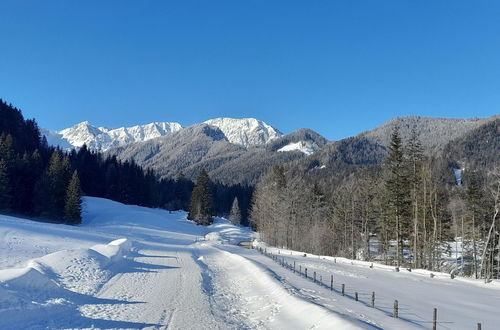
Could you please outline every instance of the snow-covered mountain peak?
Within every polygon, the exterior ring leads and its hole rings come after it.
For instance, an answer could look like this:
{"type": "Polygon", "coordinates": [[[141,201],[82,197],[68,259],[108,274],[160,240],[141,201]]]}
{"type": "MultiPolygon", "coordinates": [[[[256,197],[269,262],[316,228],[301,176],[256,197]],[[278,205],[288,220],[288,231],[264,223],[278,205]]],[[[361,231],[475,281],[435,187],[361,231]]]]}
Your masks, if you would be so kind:
{"type": "MultiPolygon", "coordinates": [[[[49,144],[68,150],[81,147],[85,144],[89,149],[99,151],[105,151],[112,147],[122,146],[130,143],[141,142],[145,141],[179,131],[183,128],[180,123],[172,122],[154,122],[147,124],[128,127],[123,127],[112,129],[105,127],[98,127],[94,126],[88,121],[84,121],[71,127],[58,131],[42,130],[49,144]]],[[[264,144],[283,135],[283,134],[276,129],[262,121],[252,118],[235,119],[233,118],[215,118],[202,123],[215,127],[223,133],[229,142],[247,147],[251,146],[264,144]]]]}
{"type": "Polygon", "coordinates": [[[49,144],[61,147],[66,150],[82,147],[85,143],[90,150],[105,151],[111,147],[120,146],[130,143],[145,141],[171,133],[179,130],[183,127],[179,123],[173,122],[155,122],[144,125],[138,125],[130,127],[122,127],[114,129],[110,129],[105,127],[96,127],[91,125],[89,121],[85,121],[60,131],[55,131],[43,130],[43,133],[46,137],[49,144]]]}
{"type": "Polygon", "coordinates": [[[231,143],[242,145],[246,147],[264,144],[283,135],[280,131],[262,121],[252,118],[244,118],[240,119],[232,118],[216,118],[203,122],[209,125],[217,127],[222,131],[231,143]]]}

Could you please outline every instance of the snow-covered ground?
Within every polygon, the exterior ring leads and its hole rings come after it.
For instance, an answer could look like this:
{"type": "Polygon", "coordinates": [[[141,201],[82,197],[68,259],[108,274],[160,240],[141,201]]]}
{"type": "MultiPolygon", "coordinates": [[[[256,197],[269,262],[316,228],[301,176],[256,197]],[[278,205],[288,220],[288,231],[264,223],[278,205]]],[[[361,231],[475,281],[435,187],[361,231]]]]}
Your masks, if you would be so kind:
{"type": "MultiPolygon", "coordinates": [[[[325,284],[321,286],[300,274],[281,266],[272,259],[256,250],[236,246],[239,242],[252,240],[255,234],[247,229],[236,227],[221,218],[209,227],[198,226],[185,219],[185,213],[129,206],[103,199],[86,197],[83,225],[76,227],[42,223],[0,215],[0,329],[118,328],[223,329],[344,329],[373,328],[394,329],[431,328],[432,307],[438,308],[438,329],[471,329],[480,321],[485,329],[493,329],[500,321],[500,315],[495,313],[500,306],[500,288],[498,283],[483,284],[478,281],[458,279],[452,280],[443,273],[433,277],[423,271],[399,272],[377,265],[371,269],[367,263],[309,255],[305,258],[302,253],[281,250],[279,256],[302,270],[307,266],[310,278],[315,270],[325,284]],[[394,298],[400,301],[400,319],[391,318],[394,298]],[[376,291],[376,308],[370,307],[370,293],[376,291]],[[335,282],[333,291],[328,287],[331,273],[335,282]],[[346,297],[339,293],[342,282],[346,288],[346,297]],[[360,301],[353,300],[354,290],[359,292],[360,301]]],[[[261,245],[270,253],[278,250],[261,245]]]]}

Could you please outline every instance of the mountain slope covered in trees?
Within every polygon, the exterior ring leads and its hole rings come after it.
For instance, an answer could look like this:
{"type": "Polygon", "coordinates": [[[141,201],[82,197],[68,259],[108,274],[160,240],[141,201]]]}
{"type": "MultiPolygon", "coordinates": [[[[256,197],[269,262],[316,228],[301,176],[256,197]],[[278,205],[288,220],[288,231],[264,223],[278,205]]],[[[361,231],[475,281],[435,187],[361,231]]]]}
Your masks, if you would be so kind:
{"type": "MultiPolygon", "coordinates": [[[[381,145],[365,134],[328,144],[310,157],[272,168],[257,185],[251,215],[254,225],[265,241],[273,245],[325,255],[343,256],[354,259],[379,260],[389,263],[442,271],[451,265],[442,263],[442,255],[449,241],[460,235],[465,257],[460,263],[456,262],[452,268],[454,272],[488,279],[500,273],[499,251],[498,247],[500,222],[498,218],[500,178],[500,164],[498,119],[493,117],[481,121],[482,125],[476,126],[477,120],[472,121],[474,128],[461,129],[461,135],[451,129],[457,137],[450,140],[450,130],[441,129],[432,133],[438,144],[421,143],[420,137],[428,128],[421,129],[417,126],[402,129],[396,124],[388,137],[389,145],[381,145]],[[457,185],[452,171],[458,162],[465,167],[462,185],[457,185]],[[370,240],[377,240],[378,251],[370,250],[370,240]]],[[[450,120],[449,125],[457,124],[450,120]]]]}
{"type": "Polygon", "coordinates": [[[225,184],[255,185],[262,174],[270,167],[304,157],[303,153],[297,151],[285,152],[276,152],[280,145],[300,141],[305,139],[321,145],[326,144],[325,139],[313,132],[296,134],[279,138],[263,146],[255,146],[247,148],[236,144],[230,143],[225,134],[217,127],[205,124],[197,124],[170,135],[148,141],[111,149],[107,152],[123,160],[132,160],[138,164],[154,171],[160,176],[166,178],[173,178],[181,172],[187,177],[193,180],[204,167],[213,181],[225,184]]]}
{"type": "Polygon", "coordinates": [[[370,141],[387,147],[390,142],[390,136],[393,129],[397,126],[403,139],[410,139],[413,129],[416,129],[416,134],[422,145],[425,151],[429,151],[440,150],[450,142],[462,136],[468,132],[477,128],[500,117],[499,115],[486,118],[454,119],[456,118],[440,118],[417,116],[398,117],[390,120],[382,125],[374,129],[360,134],[361,137],[365,137],[370,141]]]}

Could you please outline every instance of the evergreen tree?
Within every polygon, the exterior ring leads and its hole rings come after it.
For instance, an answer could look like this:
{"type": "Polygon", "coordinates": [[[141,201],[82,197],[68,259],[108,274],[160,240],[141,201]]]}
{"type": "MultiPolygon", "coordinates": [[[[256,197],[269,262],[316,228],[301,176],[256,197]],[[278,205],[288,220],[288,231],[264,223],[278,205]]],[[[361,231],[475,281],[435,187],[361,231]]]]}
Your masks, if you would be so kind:
{"type": "Polygon", "coordinates": [[[235,225],[237,225],[241,224],[241,213],[238,199],[236,196],[233,201],[231,209],[230,214],[229,220],[235,225]]]}
{"type": "Polygon", "coordinates": [[[11,200],[11,194],[9,180],[7,174],[7,168],[5,163],[3,159],[0,159],[0,211],[4,212],[10,210],[11,200]]]}
{"type": "Polygon", "coordinates": [[[74,171],[71,180],[67,189],[66,196],[64,212],[64,218],[67,224],[77,225],[81,223],[81,203],[82,205],[81,193],[80,182],[77,171],[74,171]]]}
{"type": "Polygon", "coordinates": [[[191,196],[191,200],[189,212],[188,219],[192,220],[201,225],[207,225],[211,224],[213,220],[212,216],[213,208],[213,196],[209,177],[206,171],[202,169],[197,179],[196,185],[193,189],[191,196]]]}
{"type": "Polygon", "coordinates": [[[68,157],[63,157],[62,152],[57,149],[52,152],[49,164],[42,176],[37,184],[36,195],[37,213],[44,217],[50,217],[59,220],[63,220],[66,194],[66,188],[68,184],[69,162],[68,157]]]}
{"type": "Polygon", "coordinates": [[[408,234],[410,208],[411,204],[410,193],[411,189],[408,176],[408,169],[405,162],[403,148],[399,130],[396,126],[391,135],[391,140],[389,148],[389,154],[387,160],[387,166],[389,171],[386,183],[386,188],[388,207],[388,219],[391,223],[394,230],[395,238],[397,242],[397,264],[399,267],[403,259],[403,243],[408,234]]]}

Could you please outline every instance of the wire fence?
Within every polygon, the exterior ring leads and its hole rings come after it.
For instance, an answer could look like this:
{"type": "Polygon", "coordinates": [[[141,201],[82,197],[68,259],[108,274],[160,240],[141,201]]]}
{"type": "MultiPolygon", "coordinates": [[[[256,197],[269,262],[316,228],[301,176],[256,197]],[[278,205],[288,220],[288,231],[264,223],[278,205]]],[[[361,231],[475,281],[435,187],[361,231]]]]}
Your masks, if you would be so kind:
{"type": "MultiPolygon", "coordinates": [[[[421,324],[431,324],[433,330],[436,330],[438,326],[443,329],[453,329],[454,322],[448,321],[438,321],[438,309],[433,307],[432,314],[432,320],[426,319],[412,312],[410,306],[402,304],[396,299],[392,306],[381,305],[377,303],[377,296],[375,291],[369,292],[359,290],[349,287],[349,293],[346,289],[346,283],[337,284],[333,274],[325,274],[309,268],[302,265],[282,254],[278,250],[278,254],[267,251],[267,248],[257,247],[257,251],[271,259],[284,268],[294,273],[299,276],[303,277],[322,287],[327,288],[335,294],[339,294],[347,298],[351,299],[364,305],[381,311],[387,315],[392,317],[401,319],[409,322],[421,324]],[[413,315],[421,320],[413,320],[407,317],[413,315]],[[402,318],[400,314],[404,314],[402,318]]],[[[477,330],[483,329],[481,323],[477,323],[477,330]]]]}

